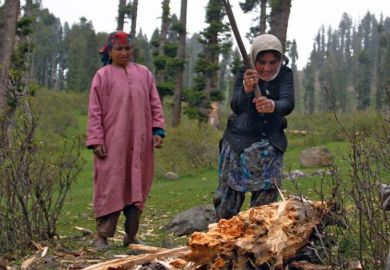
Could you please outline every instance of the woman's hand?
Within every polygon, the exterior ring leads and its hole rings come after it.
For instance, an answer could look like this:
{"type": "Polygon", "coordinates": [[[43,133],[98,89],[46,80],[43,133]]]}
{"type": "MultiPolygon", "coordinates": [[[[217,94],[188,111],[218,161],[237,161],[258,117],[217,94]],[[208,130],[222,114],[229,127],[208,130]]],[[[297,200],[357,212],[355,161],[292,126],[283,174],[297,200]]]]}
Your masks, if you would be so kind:
{"type": "Polygon", "coordinates": [[[248,69],[244,72],[243,79],[243,84],[245,93],[249,93],[253,91],[253,86],[258,83],[259,76],[257,71],[254,69],[248,69]]]}
{"type": "Polygon", "coordinates": [[[255,103],[256,110],[260,113],[273,113],[275,109],[275,105],[274,101],[264,96],[261,96],[256,98],[252,101],[255,103]]]}
{"type": "Polygon", "coordinates": [[[107,157],[107,154],[106,149],[104,145],[95,145],[93,149],[93,152],[96,157],[100,159],[103,159],[107,157]]]}
{"type": "Polygon", "coordinates": [[[163,139],[158,135],[154,135],[153,138],[153,144],[155,148],[161,148],[163,143],[163,139]]]}

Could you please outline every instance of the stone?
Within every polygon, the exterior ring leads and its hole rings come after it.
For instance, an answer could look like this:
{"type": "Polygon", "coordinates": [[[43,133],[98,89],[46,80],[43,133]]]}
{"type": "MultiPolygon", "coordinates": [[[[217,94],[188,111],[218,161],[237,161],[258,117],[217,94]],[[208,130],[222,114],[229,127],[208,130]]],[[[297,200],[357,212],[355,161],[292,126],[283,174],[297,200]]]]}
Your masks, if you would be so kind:
{"type": "Polygon", "coordinates": [[[164,177],[165,179],[170,180],[174,180],[178,179],[178,175],[176,173],[172,172],[167,172],[164,177]]]}
{"type": "Polygon", "coordinates": [[[165,229],[169,232],[173,233],[178,236],[189,235],[196,231],[208,231],[208,225],[216,222],[216,214],[213,205],[204,205],[202,206],[198,206],[187,210],[176,215],[169,223],[165,225],[165,229]]]}
{"type": "Polygon", "coordinates": [[[328,166],[332,164],[333,160],[333,156],[329,150],[328,148],[322,146],[320,147],[314,147],[303,150],[300,155],[300,163],[302,167],[319,167],[328,166]]]}

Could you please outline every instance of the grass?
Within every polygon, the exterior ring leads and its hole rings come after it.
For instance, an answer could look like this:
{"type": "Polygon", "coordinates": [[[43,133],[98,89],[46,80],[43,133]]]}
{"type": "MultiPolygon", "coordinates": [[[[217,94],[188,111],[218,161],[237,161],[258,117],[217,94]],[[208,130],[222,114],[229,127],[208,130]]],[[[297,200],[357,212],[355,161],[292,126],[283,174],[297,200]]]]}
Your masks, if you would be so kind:
{"type": "MultiPolygon", "coordinates": [[[[184,245],[188,237],[176,237],[166,232],[163,227],[178,213],[196,206],[212,203],[212,198],[218,182],[215,164],[218,157],[214,148],[217,144],[220,133],[208,129],[205,135],[205,130],[186,119],[184,126],[190,125],[182,129],[169,130],[163,150],[158,152],[156,161],[159,171],[154,182],[142,217],[139,235],[147,244],[155,246],[163,246],[168,242],[172,245],[184,245]],[[176,181],[163,179],[164,172],[169,171],[171,166],[179,169],[179,177],[176,181]],[[202,163],[205,159],[201,154],[212,147],[207,156],[207,163],[202,163]]],[[[326,146],[334,156],[335,164],[342,178],[347,181],[351,179],[349,174],[350,166],[345,160],[350,147],[348,143],[342,140],[331,115],[322,115],[302,117],[293,114],[289,120],[289,129],[296,129],[307,130],[307,135],[296,135],[288,133],[289,145],[284,157],[284,171],[302,170],[307,176],[292,181],[287,179],[282,182],[282,188],[289,194],[302,194],[309,199],[316,200],[320,198],[319,190],[329,194],[331,176],[315,176],[311,174],[320,168],[301,168],[299,161],[299,154],[306,148],[316,146],[326,146]]],[[[95,222],[92,209],[92,155],[88,149],[82,149],[82,157],[87,161],[67,199],[57,229],[63,244],[77,250],[91,247],[93,236],[83,237],[75,227],[83,227],[95,232],[95,222]]],[[[344,116],[342,122],[359,130],[363,130],[369,134],[375,132],[375,114],[364,115],[344,116]]],[[[76,117],[67,118],[63,115],[69,122],[66,132],[69,136],[85,135],[86,119],[85,110],[81,109],[75,124],[71,121],[76,117]]],[[[121,216],[116,235],[113,240],[115,244],[111,254],[122,254],[126,251],[121,246],[121,237],[123,233],[123,216],[121,216]]],[[[68,101],[67,104],[76,104],[79,108],[84,106],[81,98],[77,98],[75,102],[68,101]]],[[[242,209],[248,209],[248,199],[242,209]]],[[[384,176],[389,176],[389,172],[382,172],[384,176]]],[[[52,111],[52,115],[60,115],[52,111]]],[[[58,119],[54,122],[64,122],[58,119]]],[[[58,131],[63,132],[63,128],[58,131]]]]}
{"type": "MultiPolygon", "coordinates": [[[[161,173],[154,181],[142,218],[139,235],[149,244],[161,247],[168,238],[176,245],[184,244],[187,238],[183,237],[179,238],[165,232],[164,227],[177,213],[196,206],[206,204],[211,204],[213,195],[218,183],[217,172],[216,168],[206,168],[193,173],[193,169],[186,175],[182,175],[176,180],[164,180],[161,173]]],[[[71,237],[80,233],[74,227],[83,227],[95,231],[95,222],[92,209],[92,153],[88,150],[83,148],[82,157],[87,161],[65,204],[62,215],[58,224],[58,233],[64,237],[71,237]]],[[[315,146],[318,141],[299,135],[289,135],[289,146],[284,158],[284,171],[301,170],[309,176],[299,179],[295,182],[288,180],[283,181],[283,189],[292,194],[303,194],[311,199],[319,199],[317,190],[321,183],[321,177],[309,175],[319,168],[302,169],[299,163],[299,155],[301,151],[310,146],[315,146]],[[305,139],[308,142],[302,143],[305,139]]],[[[347,147],[345,142],[336,141],[324,144],[335,155],[335,160],[340,161],[347,147]]],[[[85,133],[86,119],[85,112],[79,116],[78,124],[73,128],[69,128],[68,134],[75,136],[85,133]]],[[[156,163],[161,162],[166,157],[158,153],[156,163]]],[[[122,229],[123,217],[121,217],[118,226],[119,236],[122,229]]],[[[248,207],[247,199],[242,210],[248,207]]],[[[172,147],[168,143],[165,147],[172,147]]],[[[175,154],[168,151],[168,155],[175,154]]],[[[179,136],[183,135],[179,131],[179,136]]]]}
{"type": "MultiPolygon", "coordinates": [[[[196,206],[207,204],[212,204],[212,197],[218,183],[217,174],[217,170],[213,168],[209,168],[202,171],[195,175],[183,176],[175,180],[167,180],[162,178],[158,178],[154,181],[151,192],[147,201],[142,218],[139,235],[144,240],[150,245],[161,246],[168,240],[177,245],[185,244],[187,237],[176,237],[164,231],[164,225],[168,223],[174,216],[180,212],[196,206]]],[[[66,202],[62,216],[59,222],[58,230],[60,235],[68,237],[79,233],[75,228],[76,226],[87,228],[93,231],[95,230],[95,222],[93,217],[91,201],[92,201],[92,166],[91,153],[87,150],[83,150],[83,156],[87,161],[85,168],[81,173],[77,182],[73,188],[70,196],[66,202]]],[[[320,185],[321,181],[321,177],[308,176],[297,180],[294,184],[291,180],[283,180],[283,188],[289,193],[296,194],[301,193],[311,199],[318,199],[318,195],[316,191],[320,185]]],[[[291,146],[285,154],[285,169],[295,170],[300,169],[309,175],[319,168],[302,169],[299,164],[299,154],[305,148],[291,146]]],[[[340,142],[335,142],[326,145],[335,156],[336,160],[340,160],[347,144],[340,142]]],[[[122,230],[123,217],[121,217],[118,226],[118,232],[122,230]]],[[[249,208],[247,203],[243,205],[243,210],[249,208]]]]}

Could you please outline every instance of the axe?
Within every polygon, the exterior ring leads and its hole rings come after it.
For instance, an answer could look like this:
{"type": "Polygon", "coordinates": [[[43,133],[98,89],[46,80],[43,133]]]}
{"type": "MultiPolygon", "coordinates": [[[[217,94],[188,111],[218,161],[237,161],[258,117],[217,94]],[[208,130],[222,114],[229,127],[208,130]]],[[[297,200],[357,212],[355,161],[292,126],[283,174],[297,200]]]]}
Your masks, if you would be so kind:
{"type": "MultiPolygon", "coordinates": [[[[239,32],[231,6],[229,0],[221,0],[224,6],[235,38],[239,48],[243,61],[245,67],[251,69],[255,69],[255,68],[252,61],[247,53],[241,37],[239,32]]],[[[254,86],[254,94],[256,98],[261,96],[261,92],[258,84],[257,82],[254,86]]]]}

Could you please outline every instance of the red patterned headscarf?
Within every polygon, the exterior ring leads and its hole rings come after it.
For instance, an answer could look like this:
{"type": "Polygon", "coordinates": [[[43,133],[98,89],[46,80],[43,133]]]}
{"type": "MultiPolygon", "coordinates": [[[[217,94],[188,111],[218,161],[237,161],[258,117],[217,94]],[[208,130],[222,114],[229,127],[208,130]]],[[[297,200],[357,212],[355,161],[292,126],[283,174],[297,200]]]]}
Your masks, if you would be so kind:
{"type": "Polygon", "coordinates": [[[132,44],[132,40],[131,35],[127,33],[122,31],[117,31],[110,33],[107,39],[107,41],[104,47],[99,50],[100,57],[103,64],[104,65],[111,64],[111,60],[109,56],[109,52],[112,48],[114,45],[119,44],[123,45],[132,44]]]}

